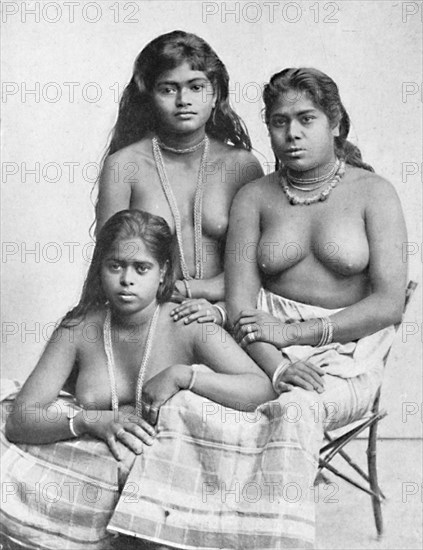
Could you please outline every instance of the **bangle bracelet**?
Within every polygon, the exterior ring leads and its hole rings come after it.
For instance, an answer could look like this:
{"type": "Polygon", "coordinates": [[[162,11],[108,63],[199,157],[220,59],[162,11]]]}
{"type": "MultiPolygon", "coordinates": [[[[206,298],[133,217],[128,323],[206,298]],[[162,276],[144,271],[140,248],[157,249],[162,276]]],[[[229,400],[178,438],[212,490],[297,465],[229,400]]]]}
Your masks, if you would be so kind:
{"type": "Polygon", "coordinates": [[[272,377],[272,386],[275,392],[275,393],[279,394],[280,393],[277,387],[280,378],[285,371],[291,366],[291,362],[288,360],[284,359],[278,366],[274,372],[273,376],[272,377]]]}
{"type": "Polygon", "coordinates": [[[74,424],[74,420],[77,415],[82,412],[82,409],[78,408],[70,407],[69,406],[67,416],[69,429],[71,433],[74,437],[79,437],[79,434],[75,431],[74,424]]]}
{"type": "Polygon", "coordinates": [[[178,293],[184,296],[185,289],[184,285],[181,286],[182,281],[181,280],[177,280],[175,283],[174,287],[178,293]]]}
{"type": "Polygon", "coordinates": [[[189,390],[191,391],[194,386],[196,380],[197,372],[198,365],[194,364],[193,366],[192,364],[192,372],[190,382],[187,388],[187,390],[189,390]]]}
{"type": "Polygon", "coordinates": [[[322,324],[322,331],[321,336],[318,342],[314,347],[321,347],[332,343],[333,339],[333,334],[334,326],[328,317],[317,318],[322,324]]]}
{"type": "Polygon", "coordinates": [[[329,318],[328,319],[328,339],[327,344],[329,344],[333,342],[333,341],[334,323],[331,322],[329,318]]]}
{"type": "Polygon", "coordinates": [[[190,299],[192,298],[192,295],[190,287],[188,281],[186,279],[182,279],[183,282],[185,286],[186,292],[186,297],[190,299]]]}
{"type": "Polygon", "coordinates": [[[227,320],[227,313],[223,306],[220,306],[216,304],[214,304],[213,307],[215,307],[218,311],[220,314],[222,319],[222,323],[221,326],[224,327],[225,327],[227,320]]]}

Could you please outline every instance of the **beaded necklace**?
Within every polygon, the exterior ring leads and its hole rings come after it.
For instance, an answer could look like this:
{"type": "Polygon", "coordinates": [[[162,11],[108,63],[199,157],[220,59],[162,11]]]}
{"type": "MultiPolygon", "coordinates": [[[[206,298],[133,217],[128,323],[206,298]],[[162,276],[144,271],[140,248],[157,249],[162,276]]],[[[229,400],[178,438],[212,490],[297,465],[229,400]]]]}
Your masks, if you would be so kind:
{"type": "Polygon", "coordinates": [[[324,186],[330,180],[334,177],[338,170],[340,165],[339,159],[336,159],[335,163],[333,163],[333,166],[330,171],[322,176],[319,176],[315,178],[305,178],[303,179],[295,177],[288,168],[285,175],[287,181],[292,188],[305,192],[311,192],[316,190],[324,186]]]}
{"type": "Polygon", "coordinates": [[[294,183],[300,185],[302,190],[305,186],[309,191],[308,186],[318,184],[316,185],[320,186],[325,183],[334,176],[339,168],[340,161],[337,157],[331,169],[326,173],[320,176],[312,178],[301,178],[297,177],[292,173],[290,169],[286,169],[286,176],[292,186],[295,187],[294,183]]]}
{"type": "MultiPolygon", "coordinates": [[[[181,218],[176,199],[168,179],[164,164],[159,142],[156,136],[152,140],[153,155],[163,191],[165,195],[173,217],[175,225],[179,256],[181,270],[184,280],[191,280],[192,278],[186,263],[183,247],[181,218]]],[[[203,191],[205,176],[205,169],[207,161],[209,149],[209,139],[205,135],[204,142],[204,148],[200,163],[194,200],[194,247],[195,279],[203,279],[202,247],[202,213],[203,191]]]]}
{"type": "Polygon", "coordinates": [[[177,154],[186,154],[194,152],[200,149],[205,144],[206,136],[200,141],[200,142],[195,145],[188,148],[178,149],[165,144],[158,138],[156,138],[158,142],[160,149],[161,149],[177,154]]]}
{"type": "MultiPolygon", "coordinates": [[[[292,205],[308,205],[316,203],[320,201],[324,201],[327,199],[333,188],[335,188],[345,173],[345,160],[338,160],[339,164],[338,168],[334,176],[326,181],[327,184],[323,191],[310,197],[303,198],[292,191],[292,186],[286,174],[286,170],[280,170],[280,182],[283,191],[292,205]]],[[[318,186],[320,187],[324,185],[323,184],[318,186]]]]}
{"type": "MultiPolygon", "coordinates": [[[[157,325],[160,309],[160,305],[158,305],[155,310],[149,324],[146,341],[143,354],[141,361],[137,380],[135,401],[136,409],[136,414],[141,417],[142,415],[142,391],[147,365],[151,354],[152,344],[157,325]]],[[[115,374],[116,369],[114,359],[112,342],[111,319],[111,311],[108,307],[106,314],[103,329],[104,347],[107,359],[107,367],[111,391],[112,409],[117,414],[119,406],[117,392],[117,388],[115,374]]]]}

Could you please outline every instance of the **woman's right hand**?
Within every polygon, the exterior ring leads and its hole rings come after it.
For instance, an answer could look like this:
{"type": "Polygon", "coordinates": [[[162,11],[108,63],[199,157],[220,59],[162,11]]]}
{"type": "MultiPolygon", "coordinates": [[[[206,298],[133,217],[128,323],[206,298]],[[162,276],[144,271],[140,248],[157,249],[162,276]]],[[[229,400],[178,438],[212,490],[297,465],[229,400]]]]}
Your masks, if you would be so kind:
{"type": "Polygon", "coordinates": [[[155,429],[147,422],[132,412],[120,411],[117,413],[105,410],[95,411],[84,410],[75,417],[74,426],[77,433],[85,433],[102,440],[106,442],[112,454],[117,460],[121,460],[123,457],[119,448],[119,443],[124,445],[136,454],[141,454],[143,449],[143,444],[149,445],[153,444],[156,433],[155,429]]]}
{"type": "Polygon", "coordinates": [[[198,299],[186,299],[171,311],[170,315],[175,323],[180,320],[183,320],[184,324],[189,324],[193,322],[203,323],[210,322],[216,323],[218,319],[221,323],[223,320],[221,314],[210,302],[202,298],[198,299]]]}
{"type": "Polygon", "coordinates": [[[309,391],[315,391],[321,394],[324,390],[324,381],[323,383],[324,370],[320,367],[315,365],[307,360],[298,360],[291,364],[283,373],[277,381],[277,387],[281,393],[289,390],[293,385],[309,391]]]}

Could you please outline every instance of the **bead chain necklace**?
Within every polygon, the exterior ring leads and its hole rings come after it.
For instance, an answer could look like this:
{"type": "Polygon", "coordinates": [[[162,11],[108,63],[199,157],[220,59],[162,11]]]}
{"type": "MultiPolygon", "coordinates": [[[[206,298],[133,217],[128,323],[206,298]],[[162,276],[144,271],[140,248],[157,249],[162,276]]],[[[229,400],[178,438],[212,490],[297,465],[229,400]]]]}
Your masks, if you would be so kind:
{"type": "MultiPolygon", "coordinates": [[[[141,417],[142,415],[142,391],[147,365],[150,358],[153,340],[156,329],[158,319],[160,310],[160,305],[158,305],[155,310],[149,324],[146,341],[137,379],[135,404],[136,406],[136,414],[141,417]]],[[[116,369],[114,359],[112,342],[111,319],[111,311],[108,307],[105,319],[103,329],[104,346],[107,359],[107,367],[111,391],[112,409],[117,414],[119,405],[117,393],[115,374],[116,369]]]]}
{"type": "Polygon", "coordinates": [[[186,154],[194,152],[198,150],[204,145],[206,139],[206,135],[199,143],[195,145],[188,148],[180,149],[169,146],[164,143],[158,138],[156,138],[161,149],[177,154],[186,154]]]}
{"type": "MultiPolygon", "coordinates": [[[[186,280],[192,280],[189,270],[186,263],[183,247],[181,218],[176,199],[168,179],[163,160],[158,139],[155,136],[152,140],[153,155],[163,191],[165,195],[173,217],[175,225],[180,264],[183,277],[186,280]]],[[[202,213],[203,189],[205,178],[205,169],[207,161],[209,149],[209,139],[205,135],[204,142],[204,148],[200,163],[194,200],[194,249],[195,279],[203,279],[202,247],[202,213]]]]}
{"type": "Polygon", "coordinates": [[[291,187],[298,190],[306,192],[311,192],[316,190],[320,188],[333,178],[339,169],[340,162],[337,158],[330,171],[322,176],[315,178],[309,178],[303,180],[292,175],[289,169],[286,170],[285,177],[291,187]]]}
{"type": "Polygon", "coordinates": [[[286,175],[286,170],[280,170],[280,183],[283,191],[292,205],[308,205],[316,203],[320,201],[324,201],[327,199],[333,188],[335,188],[345,173],[345,161],[340,159],[338,170],[332,178],[327,180],[327,184],[324,190],[319,193],[307,198],[301,197],[294,193],[290,187],[292,187],[290,182],[286,175]]]}

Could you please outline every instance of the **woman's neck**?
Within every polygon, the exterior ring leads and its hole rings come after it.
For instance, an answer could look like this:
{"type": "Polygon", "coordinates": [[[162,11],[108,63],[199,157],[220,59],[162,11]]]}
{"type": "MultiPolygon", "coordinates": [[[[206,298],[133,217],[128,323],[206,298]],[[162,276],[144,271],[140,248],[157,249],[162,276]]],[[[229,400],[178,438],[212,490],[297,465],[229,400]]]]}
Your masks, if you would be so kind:
{"type": "Polygon", "coordinates": [[[193,132],[188,134],[176,133],[170,133],[166,131],[157,131],[156,133],[161,143],[165,146],[179,150],[188,149],[196,146],[202,143],[205,137],[205,128],[203,127],[193,132]]]}
{"type": "Polygon", "coordinates": [[[141,329],[149,324],[150,321],[158,304],[156,299],[141,310],[133,313],[128,313],[128,314],[112,309],[112,321],[114,328],[129,329],[133,330],[137,328],[141,329]]]}
{"type": "Polygon", "coordinates": [[[299,184],[304,183],[304,184],[311,183],[314,179],[315,183],[323,182],[333,174],[337,159],[335,153],[331,159],[327,160],[323,163],[320,163],[314,167],[307,170],[301,171],[297,171],[290,168],[287,169],[288,176],[295,182],[299,184]]]}

